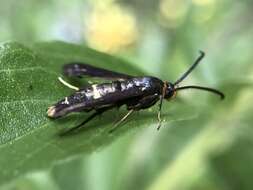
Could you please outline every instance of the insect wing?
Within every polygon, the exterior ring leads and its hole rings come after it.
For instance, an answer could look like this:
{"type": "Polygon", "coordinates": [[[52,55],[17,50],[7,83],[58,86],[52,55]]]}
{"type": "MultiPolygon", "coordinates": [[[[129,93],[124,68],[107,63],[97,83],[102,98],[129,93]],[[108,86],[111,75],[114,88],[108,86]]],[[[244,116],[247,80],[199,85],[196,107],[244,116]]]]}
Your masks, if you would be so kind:
{"type": "Polygon", "coordinates": [[[81,63],[75,62],[77,63],[71,63],[64,65],[63,70],[64,75],[72,77],[73,76],[81,77],[82,76],[86,76],[103,78],[108,79],[129,79],[135,77],[133,76],[121,73],[108,70],[92,66],[87,64],[81,63]]]}

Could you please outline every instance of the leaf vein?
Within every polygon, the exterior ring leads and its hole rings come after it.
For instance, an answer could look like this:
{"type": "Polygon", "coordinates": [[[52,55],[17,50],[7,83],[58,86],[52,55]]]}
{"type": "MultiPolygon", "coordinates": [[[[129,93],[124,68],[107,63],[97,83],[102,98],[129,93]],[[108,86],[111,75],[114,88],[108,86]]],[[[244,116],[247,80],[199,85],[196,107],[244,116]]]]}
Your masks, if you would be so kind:
{"type": "Polygon", "coordinates": [[[54,100],[44,99],[29,99],[25,100],[18,100],[10,101],[0,102],[0,106],[2,103],[2,105],[7,104],[23,103],[21,104],[25,103],[30,103],[28,102],[33,103],[38,103],[47,102],[51,102],[54,100]]]}
{"type": "Polygon", "coordinates": [[[51,74],[56,75],[58,76],[59,75],[55,72],[47,70],[45,68],[38,66],[36,67],[21,68],[11,69],[0,69],[0,73],[4,73],[5,71],[5,73],[18,72],[26,71],[41,70],[51,74]]]}

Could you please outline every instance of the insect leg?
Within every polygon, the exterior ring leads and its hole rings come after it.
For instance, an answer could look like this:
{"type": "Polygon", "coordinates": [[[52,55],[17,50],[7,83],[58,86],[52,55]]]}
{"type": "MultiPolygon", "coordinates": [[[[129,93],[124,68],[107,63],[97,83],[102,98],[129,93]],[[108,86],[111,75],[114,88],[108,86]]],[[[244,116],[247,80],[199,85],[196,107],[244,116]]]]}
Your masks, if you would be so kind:
{"type": "Polygon", "coordinates": [[[61,135],[64,135],[77,130],[84,126],[84,125],[90,121],[97,116],[110,109],[111,108],[104,108],[99,110],[98,110],[94,113],[92,114],[81,123],[74,127],[68,130],[61,135]]]}
{"type": "Polygon", "coordinates": [[[157,130],[159,130],[161,126],[162,121],[161,118],[161,112],[163,100],[164,99],[163,96],[160,96],[160,100],[158,113],[157,117],[158,119],[158,123],[157,130]]]}
{"type": "Polygon", "coordinates": [[[162,121],[161,118],[161,112],[163,100],[165,96],[167,87],[168,87],[168,83],[166,82],[165,81],[162,91],[162,95],[160,95],[160,101],[159,105],[158,116],[157,115],[158,119],[158,125],[157,130],[159,130],[161,126],[162,121]]]}
{"type": "Polygon", "coordinates": [[[137,110],[144,109],[148,108],[152,106],[159,100],[159,108],[157,118],[158,116],[158,125],[157,130],[159,130],[161,126],[162,121],[161,118],[161,113],[162,105],[164,97],[163,95],[153,94],[155,95],[151,95],[143,98],[137,101],[138,102],[134,105],[129,104],[128,107],[128,109],[132,109],[137,110]]]}
{"type": "Polygon", "coordinates": [[[133,108],[132,110],[129,110],[127,114],[119,120],[109,132],[111,133],[112,132],[123,122],[134,112],[133,108]]]}
{"type": "Polygon", "coordinates": [[[77,91],[79,90],[79,88],[70,84],[62,79],[61,77],[58,77],[58,80],[64,85],[71,89],[73,89],[77,91]]]}
{"type": "Polygon", "coordinates": [[[160,99],[158,94],[153,94],[155,95],[150,95],[134,101],[133,102],[127,103],[127,106],[128,110],[132,109],[137,110],[144,109],[148,108],[152,106],[160,99]]]}

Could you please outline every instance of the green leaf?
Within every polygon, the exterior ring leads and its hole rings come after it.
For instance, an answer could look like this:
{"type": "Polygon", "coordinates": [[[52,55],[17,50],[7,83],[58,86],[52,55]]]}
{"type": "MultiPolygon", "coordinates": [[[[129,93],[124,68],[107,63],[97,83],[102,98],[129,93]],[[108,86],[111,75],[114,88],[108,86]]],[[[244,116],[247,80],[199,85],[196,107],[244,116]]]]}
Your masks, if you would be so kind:
{"type": "MultiPolygon", "coordinates": [[[[110,135],[109,131],[112,127],[116,117],[120,118],[125,113],[125,109],[109,111],[93,121],[85,128],[78,133],[63,137],[59,135],[62,130],[73,127],[83,121],[90,114],[84,113],[72,114],[62,119],[50,121],[46,116],[46,112],[47,108],[58,100],[70,94],[72,91],[61,84],[57,79],[61,72],[62,65],[71,61],[80,61],[101,67],[136,75],[143,73],[126,62],[119,59],[81,46],[59,42],[52,42],[50,43],[40,43],[27,47],[18,43],[6,43],[1,45],[0,50],[0,77],[1,85],[0,89],[1,93],[0,102],[1,106],[0,111],[1,116],[0,129],[0,150],[1,154],[0,161],[0,184],[6,183],[11,180],[28,172],[49,168],[60,161],[76,157],[78,155],[83,155],[88,154],[109,144],[116,139],[129,131],[136,131],[138,128],[152,125],[157,123],[156,114],[157,107],[135,115],[122,127],[110,135]]],[[[168,122],[179,119],[190,118],[195,115],[191,114],[189,108],[180,113],[180,118],[172,117],[168,122]]],[[[163,106],[165,111],[164,115],[174,107],[163,106]]]]}

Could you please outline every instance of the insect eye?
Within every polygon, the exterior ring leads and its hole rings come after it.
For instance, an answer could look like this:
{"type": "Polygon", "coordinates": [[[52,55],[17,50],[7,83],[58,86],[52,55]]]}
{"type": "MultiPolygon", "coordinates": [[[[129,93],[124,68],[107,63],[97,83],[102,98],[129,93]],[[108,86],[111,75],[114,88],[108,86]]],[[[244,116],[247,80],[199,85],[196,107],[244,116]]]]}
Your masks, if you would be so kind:
{"type": "Polygon", "coordinates": [[[172,97],[174,95],[174,91],[170,90],[172,89],[167,89],[166,95],[165,98],[167,98],[167,99],[172,97]]]}
{"type": "Polygon", "coordinates": [[[169,83],[166,90],[165,97],[167,99],[169,99],[175,95],[175,92],[174,85],[169,83]]]}

